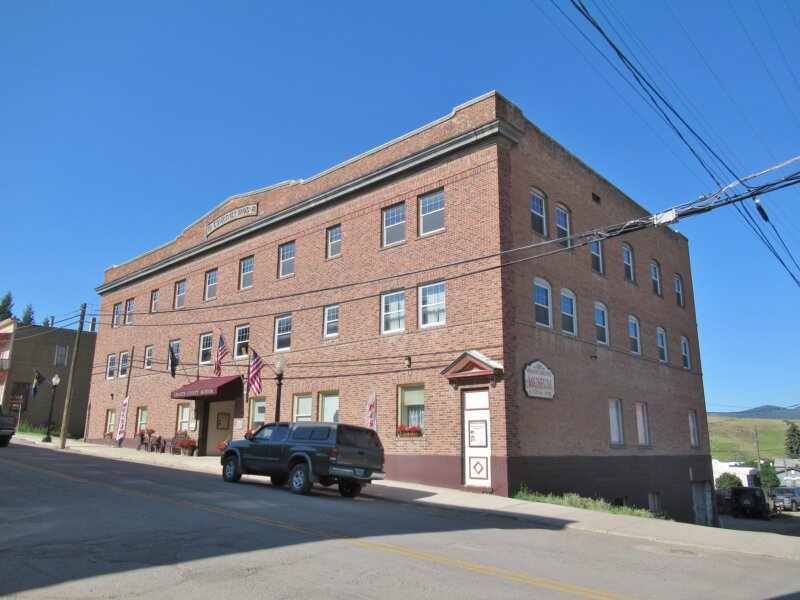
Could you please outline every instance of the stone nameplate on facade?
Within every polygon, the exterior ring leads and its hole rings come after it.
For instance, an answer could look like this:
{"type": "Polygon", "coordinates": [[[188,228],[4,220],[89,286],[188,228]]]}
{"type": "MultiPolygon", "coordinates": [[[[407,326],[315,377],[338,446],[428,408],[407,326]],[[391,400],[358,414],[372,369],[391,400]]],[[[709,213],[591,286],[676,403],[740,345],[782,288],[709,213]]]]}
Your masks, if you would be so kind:
{"type": "Polygon", "coordinates": [[[524,384],[526,396],[552,399],[555,393],[554,376],[551,370],[545,364],[538,360],[525,364],[523,372],[524,384]]]}
{"type": "Polygon", "coordinates": [[[256,216],[258,213],[258,204],[251,204],[234,209],[218,217],[206,225],[206,235],[207,237],[217,229],[226,224],[237,219],[250,216],[256,216]]]}

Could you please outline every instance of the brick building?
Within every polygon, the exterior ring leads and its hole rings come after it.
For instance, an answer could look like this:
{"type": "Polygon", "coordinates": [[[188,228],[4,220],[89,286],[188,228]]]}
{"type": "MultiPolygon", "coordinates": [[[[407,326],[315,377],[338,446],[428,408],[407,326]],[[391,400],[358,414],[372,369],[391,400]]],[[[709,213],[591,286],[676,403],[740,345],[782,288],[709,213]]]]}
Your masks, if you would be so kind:
{"type": "Polygon", "coordinates": [[[363,423],[369,398],[377,398],[377,427],[386,447],[389,477],[513,495],[520,487],[555,493],[570,491],[661,511],[684,521],[708,522],[712,479],[687,239],[664,227],[585,244],[569,235],[645,216],[646,211],[528,121],[517,107],[494,92],[455,108],[450,115],[307,180],[287,182],[232,197],[185,229],[175,240],[107,271],[101,286],[101,326],[91,394],[90,436],[95,439],[117,426],[122,398],[129,396],[127,437],[146,424],[165,436],[186,428],[198,439],[200,452],[211,454],[217,441],[242,437],[246,429],[272,418],[277,390],[271,369],[281,357],[286,364],[281,395],[282,417],[363,423]],[[265,361],[262,396],[249,397],[241,381],[253,350],[265,361]],[[212,366],[220,333],[230,350],[218,379],[212,366]],[[175,379],[169,375],[169,343],[179,356],[175,379]],[[420,427],[422,434],[397,430],[420,427]]]}
{"type": "MultiPolygon", "coordinates": [[[[35,325],[21,325],[14,317],[0,322],[0,407],[5,415],[13,415],[37,427],[47,422],[51,403],[53,403],[52,428],[57,435],[60,431],[68,384],[68,377],[75,340],[75,330],[35,325]],[[30,393],[36,369],[44,379],[36,396],[30,393]],[[53,396],[52,377],[57,374],[61,378],[53,396]]],[[[96,333],[84,331],[82,335],[74,375],[73,391],[70,406],[67,433],[73,436],[83,436],[85,424],[96,338],[96,333]]]]}

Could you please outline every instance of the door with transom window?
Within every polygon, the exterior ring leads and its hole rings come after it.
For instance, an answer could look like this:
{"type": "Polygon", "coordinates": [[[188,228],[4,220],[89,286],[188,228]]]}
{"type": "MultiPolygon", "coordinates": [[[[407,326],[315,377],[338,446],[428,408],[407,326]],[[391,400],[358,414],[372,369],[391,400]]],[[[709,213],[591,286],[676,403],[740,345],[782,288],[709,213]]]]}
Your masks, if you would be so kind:
{"type": "Polygon", "coordinates": [[[467,390],[463,391],[464,429],[463,436],[465,485],[472,487],[480,487],[491,488],[492,484],[491,475],[491,447],[489,397],[488,388],[479,390],[467,390]]]}

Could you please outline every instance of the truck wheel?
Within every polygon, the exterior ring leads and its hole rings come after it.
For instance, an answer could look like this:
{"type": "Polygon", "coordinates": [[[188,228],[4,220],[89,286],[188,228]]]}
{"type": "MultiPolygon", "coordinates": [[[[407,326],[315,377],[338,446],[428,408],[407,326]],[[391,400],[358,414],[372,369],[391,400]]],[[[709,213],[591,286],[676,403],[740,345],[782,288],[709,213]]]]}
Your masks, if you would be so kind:
{"type": "Polygon", "coordinates": [[[223,467],[223,472],[222,474],[224,481],[234,483],[238,482],[241,478],[242,475],[238,467],[236,455],[230,455],[225,461],[223,467]]]}
{"type": "Polygon", "coordinates": [[[284,486],[288,482],[288,477],[283,475],[279,476],[271,476],[270,478],[272,486],[280,487],[284,486]]]}
{"type": "Polygon", "coordinates": [[[340,495],[346,498],[353,498],[357,497],[360,493],[362,489],[362,485],[360,483],[353,481],[341,481],[338,485],[340,495]]]}
{"type": "Polygon", "coordinates": [[[309,480],[308,467],[304,462],[299,462],[291,471],[289,482],[291,492],[298,494],[305,495],[310,492],[312,485],[311,481],[309,480]]]}
{"type": "Polygon", "coordinates": [[[4,437],[0,438],[0,447],[7,447],[11,441],[11,437],[10,436],[8,437],[4,437]]]}

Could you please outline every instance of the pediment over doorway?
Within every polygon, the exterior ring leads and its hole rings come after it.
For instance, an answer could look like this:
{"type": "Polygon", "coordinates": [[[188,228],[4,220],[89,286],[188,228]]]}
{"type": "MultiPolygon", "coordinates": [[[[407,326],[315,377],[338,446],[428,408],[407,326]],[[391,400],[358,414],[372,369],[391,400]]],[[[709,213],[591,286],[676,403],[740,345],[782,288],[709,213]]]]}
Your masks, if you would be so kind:
{"type": "Polygon", "coordinates": [[[442,371],[441,375],[445,376],[452,387],[456,389],[461,385],[475,383],[488,382],[494,387],[497,381],[501,379],[503,374],[503,368],[502,364],[490,358],[477,350],[471,350],[463,353],[442,371]]]}

